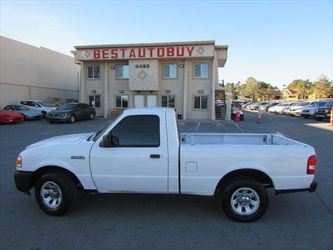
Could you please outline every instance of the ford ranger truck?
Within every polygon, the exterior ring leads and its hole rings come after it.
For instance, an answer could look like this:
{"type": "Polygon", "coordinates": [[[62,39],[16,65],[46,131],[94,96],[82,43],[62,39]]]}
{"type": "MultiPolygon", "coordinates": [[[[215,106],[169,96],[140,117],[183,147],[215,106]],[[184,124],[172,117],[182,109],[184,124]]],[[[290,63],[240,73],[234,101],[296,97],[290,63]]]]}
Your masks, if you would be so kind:
{"type": "Polygon", "coordinates": [[[38,205],[47,214],[57,216],[65,214],[74,204],[77,198],[78,189],[96,193],[148,193],[211,196],[216,198],[228,217],[236,221],[247,222],[256,220],[264,214],[269,202],[267,188],[272,188],[278,193],[301,191],[315,192],[317,183],[313,181],[316,167],[316,155],[313,147],[280,135],[268,134],[178,133],[175,110],[166,108],[148,108],[144,109],[127,109],[115,120],[102,130],[97,132],[53,137],[30,145],[17,156],[15,180],[17,190],[28,193],[33,187],[38,205]]]}

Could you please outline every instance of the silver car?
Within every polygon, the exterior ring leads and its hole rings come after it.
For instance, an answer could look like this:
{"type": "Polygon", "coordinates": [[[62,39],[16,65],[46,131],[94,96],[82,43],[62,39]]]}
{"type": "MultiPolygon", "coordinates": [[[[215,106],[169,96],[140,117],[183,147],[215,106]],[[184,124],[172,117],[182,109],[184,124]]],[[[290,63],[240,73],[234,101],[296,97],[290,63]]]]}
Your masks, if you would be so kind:
{"type": "Polygon", "coordinates": [[[4,110],[11,111],[15,111],[22,114],[24,116],[25,120],[40,120],[43,116],[41,112],[35,110],[31,110],[25,106],[16,104],[12,104],[14,105],[7,105],[4,109],[4,110]]]}

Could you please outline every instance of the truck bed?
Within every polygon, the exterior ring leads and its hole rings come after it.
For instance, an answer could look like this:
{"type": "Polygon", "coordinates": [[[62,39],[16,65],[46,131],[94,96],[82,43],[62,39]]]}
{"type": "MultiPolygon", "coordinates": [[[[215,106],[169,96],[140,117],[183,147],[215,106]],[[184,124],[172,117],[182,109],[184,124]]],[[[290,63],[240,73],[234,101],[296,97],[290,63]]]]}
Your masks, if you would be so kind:
{"type": "Polygon", "coordinates": [[[223,134],[225,133],[181,133],[181,144],[200,145],[208,144],[211,145],[219,144],[240,145],[306,145],[299,142],[285,137],[280,135],[274,134],[254,134],[248,133],[250,134],[238,133],[229,133],[223,134]]]}

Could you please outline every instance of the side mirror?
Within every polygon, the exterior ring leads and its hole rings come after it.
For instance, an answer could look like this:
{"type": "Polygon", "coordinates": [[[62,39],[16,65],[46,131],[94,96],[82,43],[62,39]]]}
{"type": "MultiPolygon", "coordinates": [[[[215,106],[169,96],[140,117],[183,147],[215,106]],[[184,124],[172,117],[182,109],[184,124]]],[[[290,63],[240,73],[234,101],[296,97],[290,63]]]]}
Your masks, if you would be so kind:
{"type": "Polygon", "coordinates": [[[105,148],[112,147],[117,147],[119,145],[119,141],[118,137],[115,136],[111,134],[112,135],[107,135],[103,136],[103,139],[100,145],[102,147],[107,147],[105,148]]]}

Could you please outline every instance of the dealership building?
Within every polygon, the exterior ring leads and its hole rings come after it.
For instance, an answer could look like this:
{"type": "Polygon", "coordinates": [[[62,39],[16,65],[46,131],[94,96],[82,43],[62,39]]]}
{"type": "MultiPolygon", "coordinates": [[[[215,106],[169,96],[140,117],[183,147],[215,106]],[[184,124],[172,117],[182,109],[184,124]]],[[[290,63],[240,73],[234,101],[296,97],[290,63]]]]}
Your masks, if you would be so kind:
{"type": "Polygon", "coordinates": [[[89,103],[96,107],[97,115],[107,117],[118,114],[127,108],[138,107],[170,107],[175,109],[179,117],[183,119],[210,119],[215,120],[215,98],[216,90],[219,89],[218,68],[224,67],[227,57],[228,46],[222,45],[215,45],[215,41],[192,41],[190,42],[156,43],[136,44],[122,44],[75,46],[74,54],[76,63],[81,65],[80,84],[80,101],[89,103]]]}

